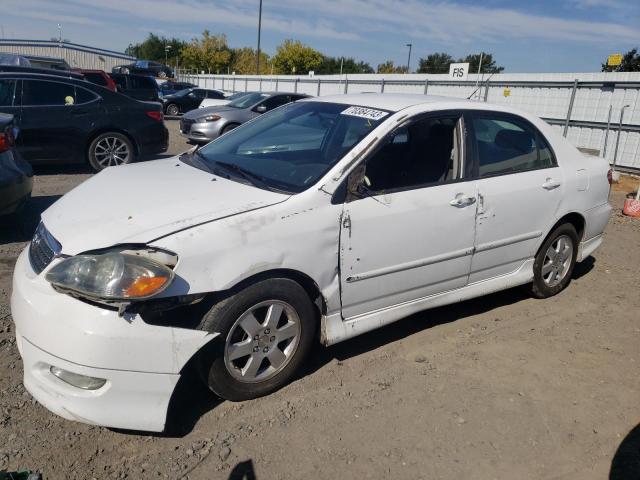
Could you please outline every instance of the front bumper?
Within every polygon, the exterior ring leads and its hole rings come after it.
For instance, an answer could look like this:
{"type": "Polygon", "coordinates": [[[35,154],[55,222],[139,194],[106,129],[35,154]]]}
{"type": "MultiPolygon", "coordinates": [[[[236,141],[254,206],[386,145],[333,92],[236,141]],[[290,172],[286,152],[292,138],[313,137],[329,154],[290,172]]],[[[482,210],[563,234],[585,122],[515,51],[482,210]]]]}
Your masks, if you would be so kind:
{"type": "Polygon", "coordinates": [[[182,119],[180,125],[180,132],[183,137],[185,137],[194,142],[201,143],[206,143],[218,137],[222,128],[220,121],[211,122],[191,123],[186,119],[182,119]]]}
{"type": "Polygon", "coordinates": [[[24,384],[28,391],[48,409],[66,418],[105,426],[139,430],[162,431],[165,424],[168,404],[182,369],[193,355],[217,335],[201,331],[149,325],[138,315],[118,316],[117,312],[97,307],[57,292],[44,279],[45,271],[38,275],[31,269],[26,248],[18,258],[14,274],[11,302],[12,314],[16,327],[16,336],[24,363],[24,384]],[[107,383],[98,390],[83,390],[64,383],[48,371],[51,365],[79,374],[106,379],[107,383]]]}

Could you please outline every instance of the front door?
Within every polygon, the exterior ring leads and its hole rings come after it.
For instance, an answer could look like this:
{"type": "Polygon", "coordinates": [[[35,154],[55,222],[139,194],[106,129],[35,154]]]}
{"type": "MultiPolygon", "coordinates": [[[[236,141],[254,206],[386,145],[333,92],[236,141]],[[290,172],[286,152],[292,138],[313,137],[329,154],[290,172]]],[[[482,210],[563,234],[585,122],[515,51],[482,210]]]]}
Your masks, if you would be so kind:
{"type": "Polygon", "coordinates": [[[508,114],[475,112],[470,121],[477,161],[478,181],[478,210],[475,247],[469,283],[473,283],[514,272],[536,254],[536,249],[552,224],[562,197],[563,178],[552,151],[535,127],[519,117],[508,114]]]}
{"type": "Polygon", "coordinates": [[[366,162],[364,185],[355,197],[347,198],[343,212],[340,245],[340,269],[342,292],[343,317],[347,318],[465,286],[468,279],[473,249],[476,206],[476,184],[464,174],[465,153],[463,120],[459,114],[451,113],[443,116],[431,116],[409,122],[392,133],[366,162]]]}

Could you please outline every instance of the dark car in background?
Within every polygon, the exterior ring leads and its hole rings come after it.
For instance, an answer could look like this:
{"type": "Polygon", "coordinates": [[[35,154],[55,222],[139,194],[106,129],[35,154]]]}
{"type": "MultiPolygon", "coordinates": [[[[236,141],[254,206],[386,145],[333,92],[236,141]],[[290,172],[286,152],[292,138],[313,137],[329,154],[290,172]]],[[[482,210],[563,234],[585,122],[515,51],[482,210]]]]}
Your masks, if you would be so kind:
{"type": "Polygon", "coordinates": [[[14,125],[14,115],[0,113],[0,217],[4,217],[18,212],[27,202],[31,195],[33,180],[33,172],[31,167],[21,156],[15,147],[15,140],[18,129],[14,125]]]}
{"type": "Polygon", "coordinates": [[[168,95],[174,94],[178,92],[183,90],[197,87],[198,86],[187,82],[181,82],[167,81],[160,84],[159,88],[163,96],[168,95]]]}
{"type": "Polygon", "coordinates": [[[136,75],[112,73],[110,76],[116,84],[118,92],[137,100],[160,102],[159,88],[157,83],[152,77],[140,75],[136,75]]]}
{"type": "Polygon", "coordinates": [[[206,143],[222,135],[257,116],[281,106],[309,96],[304,94],[281,92],[253,92],[239,97],[225,105],[199,108],[188,113],[183,116],[180,123],[180,133],[192,142],[199,143],[206,143]]]}
{"type": "Polygon", "coordinates": [[[69,71],[71,68],[69,64],[65,60],[61,58],[42,56],[29,55],[25,54],[24,57],[28,59],[32,67],[49,69],[58,70],[64,70],[69,71]]]}
{"type": "Polygon", "coordinates": [[[80,69],[73,69],[73,71],[82,75],[86,80],[90,82],[104,87],[112,91],[117,91],[117,86],[113,79],[105,72],[102,70],[80,69]]]}
{"type": "Polygon", "coordinates": [[[113,67],[112,72],[113,73],[134,74],[149,75],[160,78],[170,78],[174,77],[174,73],[171,68],[158,62],[143,60],[139,60],[131,64],[113,67]]]}
{"type": "Polygon", "coordinates": [[[187,112],[198,108],[204,98],[221,99],[225,98],[223,91],[195,88],[182,90],[172,95],[163,96],[162,101],[165,113],[172,116],[187,112]]]}
{"type": "Polygon", "coordinates": [[[13,72],[0,74],[0,112],[12,114],[20,131],[16,144],[19,152],[29,163],[58,163],[87,162],[97,171],[109,166],[130,163],[140,156],[164,152],[168,146],[168,132],[164,124],[162,108],[159,103],[137,101],[86,81],[52,75],[13,72]]]}

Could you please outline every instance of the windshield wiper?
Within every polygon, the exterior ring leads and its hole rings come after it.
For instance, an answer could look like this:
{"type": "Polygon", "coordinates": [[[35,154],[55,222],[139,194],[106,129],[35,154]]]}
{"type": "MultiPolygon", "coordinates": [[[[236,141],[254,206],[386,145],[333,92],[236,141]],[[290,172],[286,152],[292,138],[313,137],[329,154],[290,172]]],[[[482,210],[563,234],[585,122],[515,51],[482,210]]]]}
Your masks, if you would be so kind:
{"type": "Polygon", "coordinates": [[[246,180],[253,185],[259,188],[264,188],[270,190],[274,190],[274,188],[270,186],[266,178],[260,175],[256,174],[241,167],[236,164],[218,161],[216,161],[215,164],[233,172],[246,180]]]}
{"type": "Polygon", "coordinates": [[[191,152],[186,152],[179,156],[180,160],[193,166],[209,172],[214,173],[211,167],[202,154],[197,150],[191,152]]]}

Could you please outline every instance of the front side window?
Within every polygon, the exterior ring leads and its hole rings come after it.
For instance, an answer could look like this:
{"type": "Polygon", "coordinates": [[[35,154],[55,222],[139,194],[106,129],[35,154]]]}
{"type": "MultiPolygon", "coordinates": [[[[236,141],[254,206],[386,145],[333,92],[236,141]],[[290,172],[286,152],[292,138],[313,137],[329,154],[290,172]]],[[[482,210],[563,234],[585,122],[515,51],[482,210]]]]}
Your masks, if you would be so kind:
{"type": "Polygon", "coordinates": [[[207,90],[207,98],[216,99],[223,99],[225,98],[223,94],[221,92],[213,90],[209,90],[208,92],[207,90]]]}
{"type": "Polygon", "coordinates": [[[555,162],[550,148],[544,141],[530,126],[514,117],[510,116],[483,115],[474,115],[473,124],[478,162],[478,173],[480,177],[499,175],[544,168],[554,167],[555,162]]]}
{"type": "Polygon", "coordinates": [[[316,182],[334,165],[367,135],[390,115],[387,111],[354,107],[348,105],[323,102],[292,103],[270,113],[259,117],[249,123],[227,133],[197,151],[197,156],[213,172],[223,174],[240,170],[260,179],[270,187],[289,192],[301,192],[316,182]]]}
{"type": "Polygon", "coordinates": [[[68,106],[76,103],[75,94],[75,89],[74,85],[58,82],[35,80],[23,80],[22,106],[68,106]]]}
{"type": "Polygon", "coordinates": [[[0,81],[0,106],[13,106],[15,101],[16,80],[4,79],[0,81]]]}
{"type": "Polygon", "coordinates": [[[386,139],[383,144],[366,162],[365,183],[368,189],[373,192],[381,192],[406,189],[439,184],[459,179],[461,168],[461,117],[457,115],[444,117],[424,118],[398,128],[386,139]]]}
{"type": "Polygon", "coordinates": [[[269,98],[260,104],[266,107],[266,111],[269,111],[286,104],[291,102],[290,95],[277,95],[269,98]]]}

